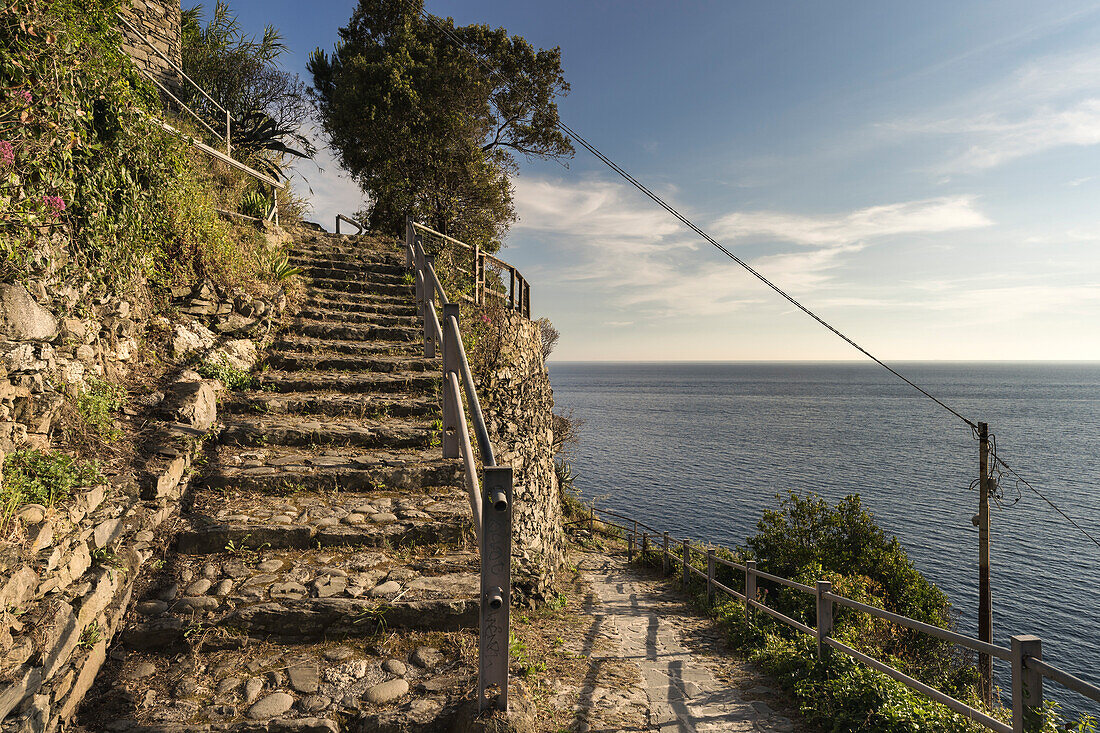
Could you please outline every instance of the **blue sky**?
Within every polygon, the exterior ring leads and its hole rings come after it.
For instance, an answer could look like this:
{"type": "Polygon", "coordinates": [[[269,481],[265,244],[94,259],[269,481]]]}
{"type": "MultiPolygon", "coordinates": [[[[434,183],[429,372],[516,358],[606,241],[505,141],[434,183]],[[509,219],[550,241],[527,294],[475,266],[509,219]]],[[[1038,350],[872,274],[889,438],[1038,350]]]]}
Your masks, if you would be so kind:
{"type": "MultiPolygon", "coordinates": [[[[681,2],[561,0],[552,3],[482,0],[459,3],[428,0],[429,12],[506,28],[541,47],[560,46],[571,93],[559,102],[564,120],[780,285],[885,360],[1100,359],[1100,7],[1087,2],[681,2]]],[[[519,220],[502,254],[531,280],[533,312],[550,317],[563,334],[554,358],[562,360],[826,360],[859,358],[851,348],[797,312],[581,151],[567,168],[554,162],[523,164],[515,183],[519,220]]],[[[310,49],[331,47],[354,2],[230,2],[247,29],[279,26],[291,46],[285,66],[303,74],[310,49]]],[[[359,191],[321,157],[325,172],[301,166],[313,192],[314,218],[330,227],[335,212],[361,208],[359,191]]]]}

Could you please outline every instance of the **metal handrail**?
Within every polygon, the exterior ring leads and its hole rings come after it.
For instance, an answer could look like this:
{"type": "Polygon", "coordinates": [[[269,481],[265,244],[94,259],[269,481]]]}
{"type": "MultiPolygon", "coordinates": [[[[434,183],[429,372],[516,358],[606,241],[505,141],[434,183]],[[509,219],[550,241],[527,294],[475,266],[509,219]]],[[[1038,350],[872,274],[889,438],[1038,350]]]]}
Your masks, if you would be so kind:
{"type": "Polygon", "coordinates": [[[340,234],[340,223],[343,221],[357,227],[357,231],[353,234],[356,235],[362,234],[366,229],[365,225],[342,214],[336,214],[335,231],[336,234],[340,234]]]}
{"type": "Polygon", "coordinates": [[[530,320],[530,284],[519,270],[505,261],[489,253],[482,251],[477,245],[470,245],[422,224],[410,220],[409,225],[410,229],[409,238],[414,239],[417,232],[431,235],[473,253],[473,265],[472,272],[461,268],[455,268],[473,276],[474,282],[474,304],[483,305],[487,294],[508,302],[509,308],[518,312],[530,320]],[[488,263],[497,266],[509,273],[508,290],[498,291],[486,285],[484,273],[488,263]]]}
{"type": "MultiPolygon", "coordinates": [[[[999,733],[1022,733],[1033,729],[1043,710],[1042,681],[1045,677],[1100,703],[1100,688],[1042,660],[1040,639],[1030,636],[1013,636],[1011,649],[985,642],[831,593],[831,583],[822,580],[814,587],[758,570],[751,559],[743,565],[717,557],[713,550],[705,550],[709,566],[705,572],[691,565],[691,555],[705,551],[686,540],[677,540],[665,531],[664,545],[660,550],[667,573],[670,557],[683,565],[682,581],[686,588],[688,576],[705,578],[709,599],[713,598],[713,590],[719,590],[744,603],[747,610],[756,609],[806,634],[817,637],[819,658],[825,659],[824,650],[831,647],[889,676],[914,690],[999,733]],[[1013,723],[1009,725],[886,664],[832,638],[833,604],[845,606],[1009,662],[1013,669],[1013,723]],[[757,579],[770,580],[816,596],[818,615],[815,628],[789,617],[756,599],[757,579]],[[741,593],[717,581],[714,576],[717,563],[746,573],[746,592],[741,593]],[[678,544],[682,549],[678,556],[671,547],[678,544]]],[[[635,524],[633,529],[597,518],[594,505],[590,505],[588,519],[589,527],[594,530],[597,520],[601,525],[616,527],[627,533],[628,551],[632,557],[638,526],[643,526],[656,535],[658,531],[627,516],[608,510],[600,511],[635,524]]]]}

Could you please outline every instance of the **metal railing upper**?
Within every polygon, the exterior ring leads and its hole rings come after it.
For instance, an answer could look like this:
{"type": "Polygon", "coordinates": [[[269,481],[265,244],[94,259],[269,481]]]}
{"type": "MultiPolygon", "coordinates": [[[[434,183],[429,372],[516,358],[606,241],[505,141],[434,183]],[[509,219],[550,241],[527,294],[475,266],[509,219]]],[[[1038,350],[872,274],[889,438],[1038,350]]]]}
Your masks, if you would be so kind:
{"type": "Polygon", "coordinates": [[[1010,648],[992,644],[835,594],[829,581],[821,580],[812,586],[758,570],[753,559],[741,563],[718,557],[715,548],[694,546],[688,539],[676,540],[667,532],[659,531],[630,517],[605,509],[600,513],[626,521],[630,526],[618,524],[597,516],[593,506],[589,506],[587,521],[590,531],[595,532],[598,525],[620,529],[628,542],[628,557],[632,560],[642,527],[641,549],[648,552],[650,535],[663,541],[659,549],[666,574],[677,555],[671,545],[680,544],[681,583],[686,588],[692,575],[705,581],[708,601],[713,603],[716,591],[721,591],[746,605],[746,618],[755,609],[817,639],[819,659],[827,659],[826,650],[833,649],[879,671],[971,720],[1000,733],[1025,733],[1040,729],[1044,708],[1042,684],[1045,677],[1092,700],[1100,702],[1100,687],[1085,681],[1043,660],[1041,640],[1034,635],[1015,635],[1010,638],[1010,648]],[[924,683],[885,663],[832,638],[834,604],[850,608],[1011,663],[1012,674],[1012,721],[1010,725],[924,683]],[[759,580],[774,582],[816,597],[816,618],[814,628],[787,616],[757,600],[757,584],[759,580]],[[742,593],[715,580],[718,563],[745,573],[745,584],[742,593]],[[706,572],[692,565],[693,553],[707,560],[706,572]]]}
{"type": "Polygon", "coordinates": [[[505,302],[507,307],[530,319],[530,287],[528,282],[518,269],[505,261],[481,249],[476,245],[470,245],[416,222],[411,222],[414,237],[417,233],[441,239],[446,245],[451,245],[460,252],[469,256],[470,269],[466,269],[463,263],[456,263],[453,268],[472,279],[473,293],[472,297],[461,295],[460,297],[476,305],[485,305],[487,295],[505,302]],[[497,289],[487,276],[490,270],[495,270],[504,289],[497,289]]]}
{"type": "MultiPolygon", "coordinates": [[[[435,270],[433,258],[425,253],[421,238],[410,219],[406,224],[405,262],[413,271],[417,306],[423,326],[423,349],[426,358],[433,358],[441,351],[443,372],[442,393],[443,422],[442,453],[444,458],[460,458],[481,560],[478,700],[481,711],[492,707],[506,711],[508,706],[508,682],[511,581],[511,543],[513,472],[510,466],[498,466],[461,336],[458,304],[451,302],[435,270]],[[471,427],[477,444],[476,454],[470,438],[471,427]],[[478,456],[482,469],[479,483],[478,456]],[[442,322],[436,307],[441,306],[442,322]]],[[[337,234],[342,221],[355,226],[359,235],[366,230],[361,223],[341,214],[336,217],[337,234]]]]}
{"type": "Polygon", "coordinates": [[[131,34],[142,41],[160,57],[167,65],[196,90],[225,116],[225,132],[220,134],[211,124],[174,94],[151,73],[138,65],[138,70],[164,94],[189,115],[203,128],[223,144],[225,148],[223,152],[189,135],[162,121],[157,121],[165,131],[181,135],[193,146],[207,154],[272,187],[274,200],[271,211],[265,218],[278,224],[278,190],[286,190],[287,181],[281,182],[232,157],[232,125],[234,121],[231,112],[220,104],[206,91],[155,45],[151,39],[132,24],[122,13],[116,11],[115,15],[131,34]]]}

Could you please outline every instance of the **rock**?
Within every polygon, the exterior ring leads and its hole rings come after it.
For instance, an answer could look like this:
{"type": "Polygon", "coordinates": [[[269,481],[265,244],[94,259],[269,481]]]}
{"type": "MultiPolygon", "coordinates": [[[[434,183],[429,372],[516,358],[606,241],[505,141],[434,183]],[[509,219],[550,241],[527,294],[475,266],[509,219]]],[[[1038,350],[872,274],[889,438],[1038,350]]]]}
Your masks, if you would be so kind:
{"type": "Polygon", "coordinates": [[[407,680],[399,678],[375,685],[367,689],[363,696],[366,701],[375,704],[382,704],[398,698],[408,693],[409,687],[407,680]]]}
{"type": "Polygon", "coordinates": [[[174,327],[171,339],[171,351],[174,358],[179,358],[199,350],[211,348],[216,340],[215,334],[205,327],[197,323],[191,323],[186,325],[178,324],[174,327]]]}
{"type": "Polygon", "coordinates": [[[230,677],[220,681],[216,689],[218,695],[226,695],[234,693],[241,684],[240,678],[234,677],[230,677]]]}
{"type": "Polygon", "coordinates": [[[181,680],[175,687],[175,695],[178,697],[191,697],[197,695],[202,689],[198,682],[192,678],[188,677],[181,680]]]}
{"type": "Polygon", "coordinates": [[[270,597],[274,600],[282,599],[297,600],[305,598],[307,591],[304,585],[294,582],[283,582],[273,584],[270,589],[270,597]]]}
{"type": "Polygon", "coordinates": [[[247,680],[244,687],[244,695],[245,703],[250,705],[258,698],[263,688],[264,684],[262,679],[253,677],[247,680]]]}
{"type": "Polygon", "coordinates": [[[396,515],[388,512],[381,512],[371,515],[370,521],[374,523],[388,523],[397,521],[396,515]]]}
{"type": "Polygon", "coordinates": [[[187,587],[186,592],[188,596],[202,596],[209,590],[212,585],[210,579],[204,577],[192,583],[187,587]]]}
{"type": "Polygon", "coordinates": [[[300,708],[306,712],[318,712],[328,707],[332,702],[331,698],[323,695],[311,695],[303,700],[300,704],[300,708]]]}
{"type": "Polygon", "coordinates": [[[194,610],[199,611],[215,609],[218,605],[217,599],[206,596],[184,596],[174,603],[172,609],[177,612],[184,612],[188,610],[194,610]]]}
{"type": "Polygon", "coordinates": [[[24,286],[13,284],[2,284],[0,288],[0,332],[7,334],[13,341],[49,341],[57,336],[59,329],[59,322],[51,312],[36,302],[24,286]]]}
{"type": "Polygon", "coordinates": [[[430,669],[438,665],[443,659],[443,655],[435,648],[425,646],[421,646],[416,649],[411,656],[410,661],[415,665],[424,669],[430,669]]]}
{"type": "Polygon", "coordinates": [[[223,597],[229,594],[232,590],[233,586],[233,582],[226,578],[215,585],[212,590],[213,595],[219,597],[223,597]]]}
{"type": "MultiPolygon", "coordinates": [[[[253,367],[258,359],[258,353],[255,345],[250,339],[238,339],[228,341],[220,347],[212,349],[205,354],[204,359],[216,363],[226,364],[236,369],[247,371],[253,367]]],[[[242,323],[236,323],[237,327],[246,326],[242,323]]]]}
{"type": "Polygon", "coordinates": [[[178,596],[178,584],[172,584],[168,586],[158,594],[158,598],[165,601],[172,601],[178,596]]]}
{"type": "Polygon", "coordinates": [[[335,576],[331,576],[317,579],[314,584],[318,597],[322,598],[335,596],[343,593],[347,586],[347,582],[346,578],[335,576]]]}
{"type": "Polygon", "coordinates": [[[330,649],[325,650],[322,655],[327,661],[339,662],[344,660],[353,655],[353,651],[345,647],[335,647],[330,649]]]}
{"type": "Polygon", "coordinates": [[[292,706],[294,702],[294,698],[289,694],[284,692],[277,692],[269,695],[258,701],[251,706],[247,712],[248,717],[255,720],[266,720],[282,714],[288,711],[292,706]]]}
{"type": "Polygon", "coordinates": [[[300,663],[290,667],[288,673],[291,687],[295,690],[302,693],[311,694],[317,692],[319,684],[319,675],[317,665],[306,663],[300,663]]]}
{"type": "Polygon", "coordinates": [[[216,394],[209,381],[198,382],[178,382],[171,386],[167,403],[170,407],[170,419],[188,425],[197,430],[205,432],[214,424],[217,415],[216,394]]]}
{"type": "Polygon", "coordinates": [[[401,585],[396,581],[387,581],[377,586],[371,590],[369,594],[374,597],[383,597],[398,593],[401,589],[401,585]]]}
{"type": "Polygon", "coordinates": [[[336,685],[340,687],[345,687],[364,677],[367,673],[370,667],[370,663],[364,659],[349,662],[334,668],[326,669],[323,675],[325,681],[336,685]]]}
{"type": "Polygon", "coordinates": [[[17,516],[24,524],[33,525],[39,524],[45,520],[46,514],[46,507],[40,504],[32,503],[21,505],[17,512],[17,516]]]}
{"type": "Polygon", "coordinates": [[[96,351],[91,345],[81,345],[76,348],[75,353],[76,359],[87,365],[94,364],[97,360],[96,351]]]}
{"type": "Polygon", "coordinates": [[[147,616],[155,616],[164,613],[168,608],[168,603],[163,600],[145,600],[136,604],[134,608],[137,613],[147,616]]]}
{"type": "Polygon", "coordinates": [[[272,573],[282,569],[284,562],[281,560],[270,560],[259,563],[256,568],[263,573],[272,573]]]}
{"type": "Polygon", "coordinates": [[[141,679],[152,675],[157,672],[156,666],[147,661],[139,663],[129,670],[126,676],[130,679],[141,679]]]}
{"type": "Polygon", "coordinates": [[[382,669],[388,673],[397,676],[404,676],[407,672],[407,666],[405,663],[395,659],[389,659],[382,664],[382,669]]]}
{"type": "Polygon", "coordinates": [[[343,519],[345,523],[353,525],[362,524],[366,522],[367,518],[364,514],[358,513],[353,512],[343,519]]]}
{"type": "Polygon", "coordinates": [[[61,336],[67,341],[77,344],[82,344],[86,342],[88,331],[86,324],[81,319],[75,318],[63,318],[60,323],[61,331],[61,336]]]}

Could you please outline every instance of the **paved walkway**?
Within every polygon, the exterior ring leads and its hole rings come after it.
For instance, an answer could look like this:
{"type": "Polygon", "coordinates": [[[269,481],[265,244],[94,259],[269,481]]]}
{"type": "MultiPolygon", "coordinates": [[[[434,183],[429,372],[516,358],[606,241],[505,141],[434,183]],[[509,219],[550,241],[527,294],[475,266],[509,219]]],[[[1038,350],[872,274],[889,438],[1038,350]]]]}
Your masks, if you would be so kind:
{"type": "MultiPolygon", "coordinates": [[[[618,642],[618,658],[630,660],[637,666],[647,699],[631,701],[648,705],[648,727],[641,730],[695,733],[755,731],[785,733],[803,729],[771,707],[783,705],[780,695],[754,669],[726,654],[721,636],[708,622],[689,611],[681,598],[669,591],[667,584],[641,570],[626,567],[620,558],[588,554],[580,567],[593,591],[592,611],[603,635],[618,642]]],[[[590,717],[591,731],[601,730],[599,713],[590,717]]]]}

